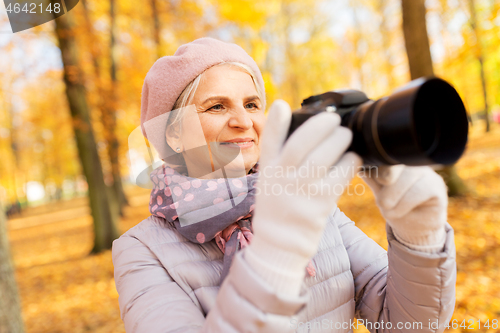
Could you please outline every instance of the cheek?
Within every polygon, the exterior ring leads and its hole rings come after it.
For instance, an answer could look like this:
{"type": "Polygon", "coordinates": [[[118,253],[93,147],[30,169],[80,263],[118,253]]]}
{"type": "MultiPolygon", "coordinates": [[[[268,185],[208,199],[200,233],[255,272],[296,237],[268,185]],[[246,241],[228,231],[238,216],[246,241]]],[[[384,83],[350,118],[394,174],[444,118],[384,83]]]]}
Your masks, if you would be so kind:
{"type": "Polygon", "coordinates": [[[182,122],[181,139],[185,149],[189,149],[206,145],[205,130],[201,121],[200,117],[195,112],[190,112],[185,115],[182,122]]]}
{"type": "Polygon", "coordinates": [[[253,125],[256,132],[257,136],[259,140],[259,147],[260,145],[260,140],[262,132],[264,128],[266,122],[266,118],[264,114],[262,113],[263,114],[256,115],[256,116],[253,120],[253,125]]]}
{"type": "Polygon", "coordinates": [[[200,122],[206,141],[216,141],[223,129],[225,125],[225,120],[213,115],[207,114],[201,114],[200,117],[200,122]]]}

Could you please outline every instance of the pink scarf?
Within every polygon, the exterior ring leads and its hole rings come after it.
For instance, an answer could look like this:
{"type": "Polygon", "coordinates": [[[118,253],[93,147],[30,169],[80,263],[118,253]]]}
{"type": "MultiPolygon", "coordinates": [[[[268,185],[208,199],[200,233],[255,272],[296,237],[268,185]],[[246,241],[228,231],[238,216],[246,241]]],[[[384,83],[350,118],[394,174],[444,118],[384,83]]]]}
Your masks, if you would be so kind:
{"type": "MultiPolygon", "coordinates": [[[[252,241],[253,233],[251,223],[253,215],[255,196],[255,185],[258,175],[258,164],[256,164],[248,174],[242,177],[236,178],[201,179],[189,177],[185,174],[180,174],[171,167],[164,165],[156,169],[151,173],[150,177],[154,185],[151,195],[149,210],[151,214],[171,222],[178,231],[191,242],[198,243],[205,243],[215,239],[216,244],[224,255],[221,283],[227,275],[234,255],[239,250],[249,245],[252,241]]],[[[306,269],[309,275],[315,276],[315,270],[310,261],[306,269]]]]}

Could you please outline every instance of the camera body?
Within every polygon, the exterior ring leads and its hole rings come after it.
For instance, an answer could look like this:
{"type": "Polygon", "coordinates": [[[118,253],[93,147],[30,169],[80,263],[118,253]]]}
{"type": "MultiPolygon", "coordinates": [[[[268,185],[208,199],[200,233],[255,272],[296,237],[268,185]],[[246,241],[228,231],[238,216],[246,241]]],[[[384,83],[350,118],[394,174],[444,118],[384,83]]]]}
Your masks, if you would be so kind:
{"type": "Polygon", "coordinates": [[[368,98],[365,93],[355,90],[336,90],[313,96],[303,100],[301,109],[293,112],[288,137],[309,118],[321,112],[335,112],[342,118],[341,125],[349,128],[353,133],[353,139],[348,151],[354,151],[363,158],[365,165],[388,165],[403,164],[416,166],[440,164],[447,165],[455,163],[464,152],[468,135],[468,122],[467,115],[463,102],[454,88],[442,79],[433,77],[416,79],[392,94],[375,101],[368,98]]]}

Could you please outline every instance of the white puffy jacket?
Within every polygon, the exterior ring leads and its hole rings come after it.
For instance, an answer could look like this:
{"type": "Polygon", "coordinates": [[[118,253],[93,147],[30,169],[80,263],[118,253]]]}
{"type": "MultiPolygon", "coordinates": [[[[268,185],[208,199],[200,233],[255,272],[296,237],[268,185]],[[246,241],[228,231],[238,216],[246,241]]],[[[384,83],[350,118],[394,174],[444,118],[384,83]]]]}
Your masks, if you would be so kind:
{"type": "Polygon", "coordinates": [[[276,294],[245,261],[245,249],[240,250],[234,257],[230,271],[223,283],[219,285],[223,255],[214,241],[202,244],[191,243],[163,219],[151,216],[132,228],[113,243],[113,261],[121,314],[127,333],[145,333],[212,332],[217,333],[252,332],[351,332],[362,319],[371,332],[442,332],[452,316],[455,302],[456,263],[453,230],[450,225],[446,224],[447,239],[443,252],[436,254],[422,253],[407,248],[394,238],[391,229],[387,227],[389,247],[387,252],[365,234],[337,208],[329,220],[313,260],[316,273],[314,277],[305,274],[300,296],[292,299],[276,294]]]}

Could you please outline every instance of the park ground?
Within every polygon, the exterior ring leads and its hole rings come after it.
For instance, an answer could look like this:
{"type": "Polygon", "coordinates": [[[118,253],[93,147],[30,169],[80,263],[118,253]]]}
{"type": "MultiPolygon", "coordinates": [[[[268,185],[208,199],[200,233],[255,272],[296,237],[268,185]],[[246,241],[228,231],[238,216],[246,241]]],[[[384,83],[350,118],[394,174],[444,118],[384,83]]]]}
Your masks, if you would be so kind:
{"type": "MultiPolygon", "coordinates": [[[[118,296],[114,283],[111,250],[97,255],[88,255],[92,247],[92,224],[86,198],[76,198],[48,205],[31,208],[9,221],[8,227],[26,331],[30,333],[78,333],[82,332],[109,333],[125,332],[118,307],[118,296]]],[[[490,133],[484,134],[484,124],[478,123],[471,128],[469,143],[465,155],[457,165],[459,175],[464,179],[471,190],[471,194],[458,198],[451,198],[449,202],[448,221],[454,227],[457,252],[457,283],[456,306],[454,317],[457,329],[451,331],[458,332],[470,330],[481,332],[497,332],[500,326],[491,326],[495,319],[500,321],[500,286],[496,281],[500,273],[500,125],[494,125],[490,133]],[[459,326],[466,319],[467,330],[459,326]],[[490,328],[483,327],[488,319],[490,328]]],[[[338,205],[361,229],[387,249],[384,221],[379,212],[370,189],[361,195],[343,196],[338,205]]],[[[125,208],[125,213],[120,222],[120,230],[124,232],[149,216],[148,208],[149,190],[129,185],[127,192],[131,205],[125,208]]],[[[357,177],[351,187],[363,182],[357,177]]]]}

